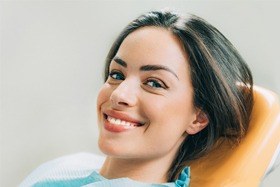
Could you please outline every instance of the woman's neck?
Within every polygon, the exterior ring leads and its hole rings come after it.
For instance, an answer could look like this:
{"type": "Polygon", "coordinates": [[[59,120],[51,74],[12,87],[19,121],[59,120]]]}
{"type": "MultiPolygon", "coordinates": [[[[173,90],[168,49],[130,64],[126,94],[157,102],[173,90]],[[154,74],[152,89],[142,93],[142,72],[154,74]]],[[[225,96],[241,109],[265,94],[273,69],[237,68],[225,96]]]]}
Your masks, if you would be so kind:
{"type": "Polygon", "coordinates": [[[167,175],[172,159],[160,158],[155,159],[151,160],[135,159],[125,159],[121,158],[107,157],[100,171],[100,174],[104,177],[108,179],[120,178],[127,177],[134,180],[143,182],[152,183],[162,183],[167,182],[167,175]]]}

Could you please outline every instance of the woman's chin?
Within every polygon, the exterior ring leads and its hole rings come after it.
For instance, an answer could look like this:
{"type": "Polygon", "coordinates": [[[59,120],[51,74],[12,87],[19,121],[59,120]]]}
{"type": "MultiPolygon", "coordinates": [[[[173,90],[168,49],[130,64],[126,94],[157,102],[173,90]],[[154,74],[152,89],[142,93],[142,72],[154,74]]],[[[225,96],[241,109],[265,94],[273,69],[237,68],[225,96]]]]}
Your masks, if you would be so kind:
{"type": "Polygon", "coordinates": [[[123,152],[119,147],[119,146],[114,144],[107,141],[106,141],[99,139],[98,144],[99,148],[105,155],[110,156],[118,156],[123,152]]]}

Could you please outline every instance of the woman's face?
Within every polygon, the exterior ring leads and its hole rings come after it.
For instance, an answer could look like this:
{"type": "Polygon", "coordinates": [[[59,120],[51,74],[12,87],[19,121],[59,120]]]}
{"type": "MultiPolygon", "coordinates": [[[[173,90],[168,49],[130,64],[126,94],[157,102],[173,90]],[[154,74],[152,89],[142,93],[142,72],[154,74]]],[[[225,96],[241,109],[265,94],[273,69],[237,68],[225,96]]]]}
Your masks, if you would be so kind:
{"type": "Polygon", "coordinates": [[[163,28],[149,27],[144,27],[133,32],[126,37],[110,65],[109,76],[99,93],[97,102],[98,118],[100,132],[99,141],[99,147],[105,154],[121,158],[151,159],[174,155],[185,138],[187,134],[186,132],[191,132],[192,125],[196,122],[197,112],[193,104],[193,88],[191,84],[190,75],[187,57],[179,40],[170,32],[163,28]]]}

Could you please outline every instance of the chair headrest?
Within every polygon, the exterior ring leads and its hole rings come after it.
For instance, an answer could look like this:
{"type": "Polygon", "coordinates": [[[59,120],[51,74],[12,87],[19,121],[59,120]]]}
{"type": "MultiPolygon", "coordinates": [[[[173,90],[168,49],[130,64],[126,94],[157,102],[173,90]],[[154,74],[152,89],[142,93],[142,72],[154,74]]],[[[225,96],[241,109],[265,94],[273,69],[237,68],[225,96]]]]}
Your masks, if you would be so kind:
{"type": "Polygon", "coordinates": [[[266,89],[254,85],[254,104],[251,119],[249,126],[248,132],[238,146],[233,146],[225,140],[220,147],[215,148],[208,154],[206,156],[192,162],[191,164],[191,186],[195,187],[198,186],[205,186],[209,187],[213,186],[259,186],[261,180],[263,176],[271,171],[272,167],[277,159],[279,150],[278,146],[280,141],[280,107],[278,98],[276,94],[266,89]]]}

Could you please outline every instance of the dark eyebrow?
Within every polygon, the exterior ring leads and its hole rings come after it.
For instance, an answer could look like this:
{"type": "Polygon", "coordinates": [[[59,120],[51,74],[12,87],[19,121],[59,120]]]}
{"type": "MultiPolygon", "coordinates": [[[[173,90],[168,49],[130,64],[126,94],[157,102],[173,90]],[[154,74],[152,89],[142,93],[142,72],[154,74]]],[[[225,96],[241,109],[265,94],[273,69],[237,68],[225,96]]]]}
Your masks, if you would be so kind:
{"type": "MultiPolygon", "coordinates": [[[[164,70],[170,72],[172,74],[179,80],[179,79],[175,72],[168,68],[168,67],[161,65],[146,65],[141,67],[140,66],[140,71],[151,71],[164,70]]],[[[117,56],[116,55],[113,59],[116,63],[124,67],[127,67],[127,63],[123,60],[117,56]]]]}
{"type": "Polygon", "coordinates": [[[147,65],[143,66],[139,69],[142,71],[149,71],[164,70],[170,72],[172,74],[179,80],[179,79],[175,72],[168,68],[168,67],[161,65],[147,65]]]}
{"type": "Polygon", "coordinates": [[[127,63],[120,58],[116,56],[112,59],[115,61],[115,62],[124,67],[127,67],[127,63]]]}

